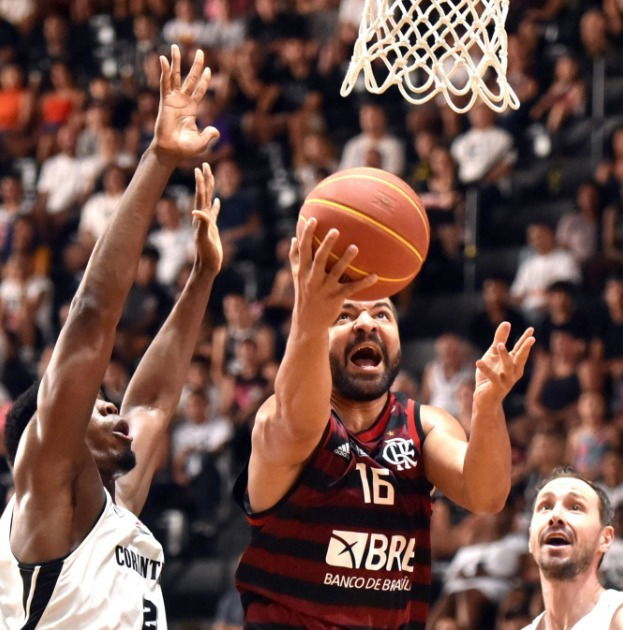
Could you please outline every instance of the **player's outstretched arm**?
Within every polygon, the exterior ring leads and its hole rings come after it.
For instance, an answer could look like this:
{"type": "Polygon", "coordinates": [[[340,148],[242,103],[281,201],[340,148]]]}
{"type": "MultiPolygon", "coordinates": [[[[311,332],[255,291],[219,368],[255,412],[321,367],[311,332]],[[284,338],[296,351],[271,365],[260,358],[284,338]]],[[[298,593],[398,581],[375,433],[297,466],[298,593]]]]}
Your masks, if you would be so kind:
{"type": "Polygon", "coordinates": [[[506,347],[511,325],[504,321],[497,329],[492,343],[481,359],[476,362],[476,385],[474,393],[470,436],[468,442],[458,422],[444,410],[425,406],[422,411],[422,419],[427,436],[424,445],[424,460],[427,476],[447,497],[471,511],[479,513],[496,512],[503,508],[511,486],[511,448],[502,404],[505,397],[522,375],[531,349],[535,341],[532,328],[528,328],[510,351],[506,347]]]}
{"type": "Polygon", "coordinates": [[[116,501],[138,515],[145,502],[169,424],[174,414],[197,341],[214,280],[221,268],[223,253],[216,221],[220,208],[219,199],[213,201],[214,179],[209,166],[204,162],[201,170],[195,169],[196,190],[193,217],[196,251],[195,259],[190,276],[172,311],[141,360],[130,382],[121,407],[121,416],[129,422],[136,462],[135,468],[116,481],[116,501]]]}
{"type": "MultiPolygon", "coordinates": [[[[35,469],[40,478],[62,484],[67,476],[76,476],[78,468],[75,463],[88,459],[85,444],[85,432],[112,349],[116,327],[122,312],[124,302],[133,281],[138,260],[158,201],[172,171],[180,161],[199,151],[218,135],[215,129],[209,128],[200,133],[194,121],[199,105],[209,84],[210,72],[203,64],[203,54],[199,52],[185,81],[180,80],[180,50],[174,45],[171,50],[171,63],[161,56],[161,97],[153,142],[143,156],[106,232],[97,242],[80,285],[73,300],[67,321],[60,335],[39,390],[37,419],[35,425],[27,430],[28,449],[21,449],[30,457],[37,457],[37,465],[23,467],[31,472],[35,469]],[[55,467],[56,475],[48,475],[44,463],[55,467]]],[[[16,464],[16,479],[19,489],[20,464],[19,455],[16,464]]]]}
{"type": "Polygon", "coordinates": [[[357,247],[352,244],[328,272],[327,267],[330,255],[339,235],[337,230],[330,230],[314,254],[312,249],[316,220],[312,218],[304,224],[300,221],[298,227],[298,236],[292,240],[290,259],[295,289],[295,301],[290,332],[285,353],[276,377],[275,394],[258,411],[252,435],[252,451],[249,467],[249,496],[254,512],[266,509],[278,501],[292,484],[303,464],[318,444],[330,415],[330,400],[332,384],[329,360],[329,328],[335,321],[344,300],[376,282],[376,275],[371,275],[353,282],[343,283],[340,279],[357,254],[357,247]]]}

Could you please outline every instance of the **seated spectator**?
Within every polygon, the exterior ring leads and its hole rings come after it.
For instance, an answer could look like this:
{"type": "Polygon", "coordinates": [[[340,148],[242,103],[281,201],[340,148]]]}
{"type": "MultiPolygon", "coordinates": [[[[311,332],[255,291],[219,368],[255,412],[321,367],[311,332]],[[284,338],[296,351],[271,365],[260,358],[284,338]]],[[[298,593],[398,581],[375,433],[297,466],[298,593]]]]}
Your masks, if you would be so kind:
{"type": "MultiPolygon", "coordinates": [[[[413,135],[412,148],[415,154],[413,164],[409,164],[407,180],[414,189],[418,192],[426,189],[426,183],[432,175],[431,156],[432,152],[440,145],[437,136],[431,131],[427,129],[418,130],[416,129],[411,130],[413,135]]],[[[415,125],[410,123],[409,118],[407,118],[407,127],[415,127],[415,125]]]]}
{"type": "Polygon", "coordinates": [[[557,281],[546,288],[546,308],[543,319],[537,326],[535,335],[539,349],[547,353],[550,349],[550,338],[553,332],[559,330],[568,330],[577,338],[589,342],[589,323],[586,312],[577,304],[577,288],[574,284],[567,281],[557,281]]]}
{"type": "Polygon", "coordinates": [[[421,402],[442,408],[455,416],[459,410],[457,393],[462,384],[469,379],[473,378],[473,363],[466,342],[456,335],[449,333],[439,336],[435,343],[435,358],[426,364],[422,379],[422,385],[420,398],[421,402]]]}
{"type": "Polygon", "coordinates": [[[572,430],[569,436],[567,446],[567,460],[579,473],[592,480],[596,480],[600,474],[603,457],[616,439],[616,432],[613,426],[607,422],[605,415],[606,409],[603,395],[599,392],[583,392],[578,401],[578,413],[580,424],[572,430]]]}
{"type": "Polygon", "coordinates": [[[601,469],[599,479],[599,484],[607,494],[612,506],[613,505],[623,504],[623,450],[620,441],[620,436],[616,436],[619,438],[619,444],[609,447],[602,456],[600,464],[601,469]]]}
{"type": "Polygon", "coordinates": [[[613,525],[615,537],[599,568],[602,582],[606,588],[623,590],[623,503],[613,503],[614,512],[613,525]]]}
{"type": "Polygon", "coordinates": [[[563,214],[558,222],[556,230],[556,238],[560,246],[570,252],[579,265],[585,266],[589,261],[595,257],[600,239],[601,223],[601,197],[599,188],[593,181],[589,180],[581,184],[576,193],[576,211],[563,214]]]}
{"type": "Polygon", "coordinates": [[[615,37],[619,37],[623,32],[623,5],[617,0],[603,0],[602,9],[607,21],[607,27],[610,33],[615,37]]]}
{"type": "Polygon", "coordinates": [[[164,24],[162,31],[163,40],[171,44],[178,44],[185,48],[190,48],[203,45],[203,36],[205,28],[204,23],[197,15],[195,3],[190,0],[176,0],[174,7],[175,17],[164,24]]]}
{"type": "Polygon", "coordinates": [[[43,163],[37,186],[38,198],[36,207],[41,208],[52,225],[59,228],[65,225],[70,219],[77,206],[83,202],[93,186],[96,179],[106,165],[105,157],[99,154],[86,158],[78,159],[75,152],[77,139],[75,131],[70,126],[63,126],[58,131],[57,136],[58,152],[43,163]]]}
{"type": "Polygon", "coordinates": [[[474,541],[457,552],[446,571],[442,595],[430,612],[429,623],[435,624],[436,618],[450,615],[457,620],[459,628],[480,628],[491,627],[493,614],[497,605],[508,593],[512,587],[526,549],[526,535],[513,530],[513,518],[515,510],[514,506],[507,506],[502,512],[492,515],[483,515],[479,520],[479,524],[474,541]]]}
{"type": "Polygon", "coordinates": [[[258,201],[254,189],[244,186],[242,172],[236,161],[229,159],[224,159],[215,168],[215,179],[216,193],[221,203],[221,212],[219,216],[219,229],[222,241],[226,241],[234,247],[238,258],[253,258],[257,253],[257,240],[261,234],[261,223],[257,205],[258,201]]]}
{"type": "Polygon", "coordinates": [[[502,276],[490,276],[483,281],[481,294],[483,309],[474,315],[469,325],[469,339],[475,346],[479,353],[484,353],[490,344],[496,329],[504,321],[509,321],[511,325],[511,331],[508,344],[512,347],[526,327],[526,322],[522,314],[512,306],[510,297],[508,280],[502,276]]]}
{"type": "Polygon", "coordinates": [[[470,110],[468,116],[471,127],[468,131],[458,136],[451,145],[451,152],[458,165],[459,177],[460,181],[465,184],[473,184],[484,183],[497,184],[510,173],[516,157],[513,147],[513,138],[507,131],[495,126],[496,113],[483,103],[478,103],[470,110]]]}
{"type": "Polygon", "coordinates": [[[205,22],[203,34],[201,38],[205,46],[222,51],[231,51],[239,46],[243,42],[245,31],[245,25],[243,19],[237,16],[231,0],[212,0],[207,22],[205,22]]]}
{"type": "Polygon", "coordinates": [[[579,283],[581,278],[580,270],[577,263],[571,254],[559,247],[555,237],[555,233],[551,226],[545,222],[532,222],[527,229],[527,242],[535,252],[521,262],[511,287],[511,294],[516,304],[520,305],[527,319],[531,321],[537,321],[542,314],[546,304],[546,288],[558,280],[565,280],[575,283],[579,283]]]}
{"type": "Polygon", "coordinates": [[[291,237],[284,237],[279,240],[276,247],[276,255],[277,261],[281,266],[277,270],[273,278],[271,288],[269,293],[264,299],[264,316],[268,323],[272,324],[274,328],[278,328],[290,317],[294,303],[294,286],[289,258],[289,253],[291,241],[291,237]]]}
{"type": "Polygon", "coordinates": [[[103,234],[114,214],[121,196],[127,186],[127,177],[123,170],[115,165],[110,165],[104,172],[102,179],[102,191],[94,194],[86,202],[81,212],[78,229],[79,240],[89,252],[99,237],[103,234]]]}
{"type": "Polygon", "coordinates": [[[338,167],[335,152],[335,148],[327,134],[322,132],[309,132],[304,136],[299,150],[295,156],[295,174],[300,186],[300,197],[305,198],[314,187],[323,179],[335,171],[338,167]]]}
{"type": "Polygon", "coordinates": [[[255,9],[248,18],[246,26],[246,36],[267,48],[269,52],[275,52],[279,50],[285,38],[305,34],[305,22],[302,17],[285,9],[283,0],[255,0],[255,9]]]}
{"type": "Polygon", "coordinates": [[[87,108],[84,113],[84,127],[78,136],[76,146],[76,156],[80,158],[89,158],[102,152],[102,145],[106,133],[112,131],[110,125],[110,112],[104,103],[100,102],[93,102],[87,108]]]}
{"type": "Polygon", "coordinates": [[[551,85],[531,110],[530,114],[533,120],[544,120],[547,130],[552,134],[556,134],[565,122],[570,119],[582,116],[586,108],[586,87],[581,75],[579,65],[576,59],[568,54],[560,56],[555,63],[553,79],[551,85]]]}
{"type": "Polygon", "coordinates": [[[432,149],[429,158],[431,174],[421,187],[419,193],[428,215],[430,223],[434,227],[442,223],[455,222],[462,223],[464,199],[458,180],[456,165],[449,150],[444,147],[438,146],[432,149]]]}
{"type": "Polygon", "coordinates": [[[546,419],[550,421],[560,421],[569,426],[577,417],[577,404],[582,392],[588,389],[592,376],[593,365],[586,359],[586,343],[574,335],[570,330],[554,330],[550,337],[550,353],[537,356],[526,394],[526,407],[530,416],[536,419],[546,419]]]}
{"type": "Polygon", "coordinates": [[[508,53],[507,80],[515,92],[521,105],[519,115],[515,115],[513,110],[508,109],[501,115],[500,120],[509,131],[517,130],[515,123],[524,119],[524,112],[539,94],[539,86],[533,71],[533,66],[535,61],[533,53],[521,38],[515,34],[510,34],[507,41],[508,53]]]}
{"type": "Polygon", "coordinates": [[[605,70],[608,75],[617,75],[620,71],[622,58],[619,46],[615,45],[608,36],[608,25],[605,14],[599,9],[593,8],[586,11],[580,19],[580,37],[583,50],[583,60],[587,75],[591,76],[595,60],[602,59],[605,64],[605,70]]]}
{"type": "Polygon", "coordinates": [[[10,63],[0,68],[0,136],[11,155],[16,156],[22,155],[29,150],[30,143],[26,135],[33,116],[34,104],[31,92],[24,85],[23,71],[18,65],[10,63]]]}
{"type": "Polygon", "coordinates": [[[13,224],[18,216],[27,214],[31,211],[32,204],[28,202],[24,199],[24,192],[20,178],[16,175],[10,173],[0,178],[0,254],[8,248],[13,224]]]}
{"type": "Polygon", "coordinates": [[[223,466],[219,461],[221,455],[232,436],[232,425],[228,418],[215,414],[210,408],[209,402],[203,390],[195,390],[188,395],[180,423],[174,428],[172,438],[172,467],[173,479],[178,488],[180,504],[191,519],[191,529],[208,536],[214,535],[221,500],[223,496],[223,478],[219,468],[223,466]]]}
{"type": "Polygon", "coordinates": [[[612,276],[607,279],[603,293],[603,302],[602,306],[593,319],[591,350],[591,357],[603,366],[604,374],[609,381],[611,398],[609,406],[612,412],[616,414],[623,410],[623,393],[622,389],[623,377],[623,277],[617,276],[612,276]]]}
{"type": "Polygon", "coordinates": [[[259,319],[253,311],[249,302],[242,294],[230,293],[223,298],[223,312],[226,324],[216,327],[213,334],[212,368],[214,381],[220,384],[225,376],[235,374],[236,368],[236,346],[246,339],[253,339],[257,346],[257,358],[260,365],[274,359],[274,332],[259,319]]]}
{"type": "Polygon", "coordinates": [[[620,173],[623,173],[623,127],[618,127],[611,135],[609,146],[607,150],[608,158],[599,164],[595,173],[595,179],[599,185],[605,188],[605,202],[612,204],[619,202],[621,199],[620,180],[622,179],[620,173]]]}
{"type": "Polygon", "coordinates": [[[172,286],[180,270],[193,254],[192,228],[182,218],[177,204],[174,199],[166,197],[159,201],[156,207],[156,219],[158,227],[149,237],[148,242],[158,251],[159,257],[157,272],[157,278],[160,283],[166,286],[172,286]]]}
{"type": "Polygon", "coordinates": [[[359,120],[361,133],[347,141],[344,147],[340,163],[341,169],[365,165],[367,155],[371,148],[377,151],[381,159],[380,168],[400,176],[405,170],[405,149],[400,140],[388,132],[386,114],[380,105],[372,103],[361,105],[359,113],[359,120]]]}

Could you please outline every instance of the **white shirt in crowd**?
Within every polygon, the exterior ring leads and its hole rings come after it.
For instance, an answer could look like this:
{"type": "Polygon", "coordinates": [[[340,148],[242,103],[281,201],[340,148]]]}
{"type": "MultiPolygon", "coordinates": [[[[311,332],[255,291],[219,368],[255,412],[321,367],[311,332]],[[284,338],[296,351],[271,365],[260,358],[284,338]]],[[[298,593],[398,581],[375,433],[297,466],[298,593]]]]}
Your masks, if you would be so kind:
{"type": "Polygon", "coordinates": [[[557,281],[567,281],[578,283],[581,279],[581,274],[578,264],[570,253],[561,249],[556,249],[548,254],[534,254],[520,264],[510,290],[511,295],[522,300],[521,305],[522,309],[529,311],[543,308],[545,304],[545,290],[548,286],[557,281]]]}
{"type": "Polygon", "coordinates": [[[188,260],[192,260],[194,249],[192,228],[183,226],[175,230],[161,229],[154,232],[149,238],[150,243],[158,250],[160,256],[157,269],[157,278],[160,283],[167,285],[173,284],[180,270],[188,260]]]}
{"type": "Polygon", "coordinates": [[[79,232],[88,232],[96,240],[103,234],[118,206],[122,194],[111,195],[104,192],[100,192],[91,196],[84,206],[81,213],[79,227],[79,232]]]}
{"type": "Polygon", "coordinates": [[[47,204],[48,213],[55,214],[66,210],[80,198],[79,197],[87,192],[105,165],[105,161],[98,155],[88,158],[79,159],[61,153],[47,159],[43,164],[37,187],[37,191],[48,195],[47,204]]]}
{"type": "Polygon", "coordinates": [[[496,127],[490,127],[486,129],[471,129],[457,137],[451,147],[451,153],[458,165],[460,180],[464,183],[473,183],[480,180],[496,165],[503,159],[514,162],[516,156],[513,150],[513,138],[508,132],[496,127]]]}
{"type": "Polygon", "coordinates": [[[403,143],[393,136],[387,135],[380,139],[374,139],[367,135],[360,134],[348,140],[344,147],[340,164],[341,169],[364,166],[366,165],[366,157],[369,151],[374,150],[380,154],[381,160],[381,168],[399,176],[404,173],[405,165],[405,151],[403,143]]]}

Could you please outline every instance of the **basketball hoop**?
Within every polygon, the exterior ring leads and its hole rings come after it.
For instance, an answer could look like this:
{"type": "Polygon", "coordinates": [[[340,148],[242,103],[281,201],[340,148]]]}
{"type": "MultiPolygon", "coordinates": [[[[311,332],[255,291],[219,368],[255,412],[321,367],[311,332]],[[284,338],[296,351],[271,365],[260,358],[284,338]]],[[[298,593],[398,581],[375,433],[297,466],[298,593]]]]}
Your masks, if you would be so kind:
{"type": "Polygon", "coordinates": [[[363,15],[350,64],[339,94],[346,96],[352,91],[362,70],[366,89],[378,95],[395,84],[406,100],[415,105],[423,104],[441,94],[456,113],[466,113],[479,98],[495,111],[502,112],[508,107],[518,110],[519,100],[506,79],[507,59],[507,39],[505,24],[510,0],[365,0],[363,15]]]}

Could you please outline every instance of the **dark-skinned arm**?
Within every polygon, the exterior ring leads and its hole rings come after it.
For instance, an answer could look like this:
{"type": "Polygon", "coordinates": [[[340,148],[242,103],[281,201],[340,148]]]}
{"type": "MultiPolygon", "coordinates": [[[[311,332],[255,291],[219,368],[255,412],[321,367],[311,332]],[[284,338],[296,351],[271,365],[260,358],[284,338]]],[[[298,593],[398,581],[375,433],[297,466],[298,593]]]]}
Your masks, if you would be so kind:
{"type": "Polygon", "coordinates": [[[193,269],[185,286],[172,311],[148,349],[138,366],[130,382],[121,407],[121,416],[129,422],[136,462],[135,468],[116,481],[116,501],[138,515],[144,505],[159,458],[154,456],[165,443],[164,437],[175,411],[199,335],[214,280],[222,265],[222,248],[216,223],[220,205],[217,199],[212,203],[214,179],[207,164],[203,164],[203,170],[195,169],[196,186],[193,224],[195,231],[196,253],[193,269]]]}

